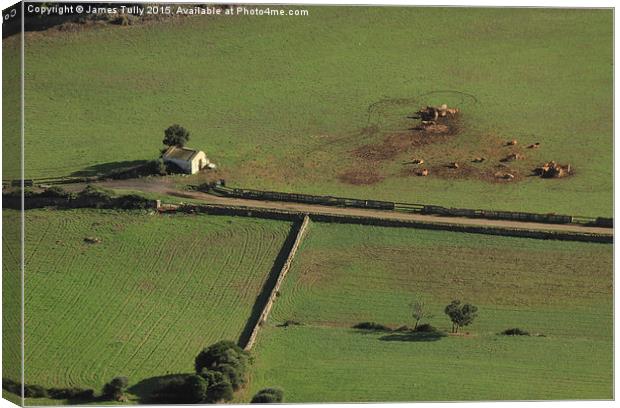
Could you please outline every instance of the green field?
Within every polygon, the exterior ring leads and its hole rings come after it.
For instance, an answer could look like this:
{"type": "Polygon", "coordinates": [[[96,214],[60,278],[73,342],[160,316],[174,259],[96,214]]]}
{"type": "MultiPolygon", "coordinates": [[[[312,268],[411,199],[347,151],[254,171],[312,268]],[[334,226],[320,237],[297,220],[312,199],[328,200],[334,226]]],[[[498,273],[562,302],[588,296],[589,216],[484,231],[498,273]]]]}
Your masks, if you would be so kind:
{"type": "Polygon", "coordinates": [[[261,332],[254,352],[257,358],[248,395],[263,387],[278,386],[284,388],[288,402],[570,399],[609,399],[613,397],[613,249],[611,245],[486,236],[473,234],[389,228],[321,224],[313,223],[281,289],[268,324],[261,332]],[[443,307],[455,298],[478,305],[480,314],[474,324],[465,329],[466,335],[424,340],[406,333],[364,333],[350,327],[362,321],[375,321],[394,327],[413,324],[408,306],[416,296],[426,299],[434,316],[430,322],[440,329],[450,331],[450,321],[443,313],[443,307]],[[499,337],[498,332],[514,326],[545,337],[499,337]],[[287,320],[299,321],[301,326],[277,327],[287,320]]]}
{"type": "Polygon", "coordinates": [[[89,210],[31,210],[26,213],[26,284],[25,291],[26,383],[49,387],[66,386],[93,387],[98,391],[105,382],[118,375],[128,376],[132,385],[150,377],[181,372],[191,372],[195,355],[204,347],[222,339],[238,340],[251,315],[257,298],[289,231],[290,224],[286,222],[204,216],[159,216],[142,213],[89,210]],[[98,244],[85,244],[84,237],[97,237],[103,241],[98,244]]]}
{"type": "Polygon", "coordinates": [[[26,34],[26,177],[41,178],[101,172],[157,156],[165,127],[180,122],[192,132],[191,146],[205,150],[231,186],[475,207],[609,217],[612,213],[612,10],[354,7],[310,7],[308,17],[200,17],[126,27],[111,26],[67,32],[51,30],[26,34]],[[462,133],[443,143],[401,150],[385,160],[361,160],[351,152],[362,146],[382,146],[389,137],[406,135],[412,122],[405,118],[423,104],[444,102],[462,109],[462,133]],[[521,176],[514,183],[498,183],[462,173],[452,178],[433,173],[428,177],[405,176],[403,161],[414,156],[426,157],[432,167],[451,161],[465,163],[482,154],[491,159],[482,167],[490,172],[498,159],[510,151],[500,146],[508,139],[519,139],[520,146],[540,141],[540,150],[524,150],[527,160],[512,165],[521,176]],[[545,180],[525,175],[538,164],[551,160],[573,165],[575,175],[563,180],[545,180]],[[350,174],[370,177],[370,182],[356,186],[342,177],[350,174]]]}

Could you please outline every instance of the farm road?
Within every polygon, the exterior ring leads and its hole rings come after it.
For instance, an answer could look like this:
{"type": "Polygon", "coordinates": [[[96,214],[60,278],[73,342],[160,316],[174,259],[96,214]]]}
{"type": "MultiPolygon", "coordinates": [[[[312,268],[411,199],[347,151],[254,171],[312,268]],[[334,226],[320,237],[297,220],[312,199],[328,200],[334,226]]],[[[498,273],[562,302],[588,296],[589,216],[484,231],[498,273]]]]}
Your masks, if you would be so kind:
{"type": "MultiPolygon", "coordinates": [[[[613,236],[613,229],[573,224],[548,224],[529,222],[501,220],[478,219],[459,217],[450,217],[435,215],[426,215],[402,212],[327,206],[285,202],[251,200],[238,198],[220,197],[201,192],[179,190],[171,181],[140,179],[131,179],[127,180],[113,180],[96,183],[102,188],[130,190],[169,195],[173,197],[198,200],[206,204],[241,207],[250,207],[263,209],[297,211],[313,215],[335,215],[378,218],[392,220],[398,220],[428,222],[444,224],[491,227],[535,231],[550,231],[605,235],[613,236]]],[[[67,189],[78,190],[83,188],[84,184],[75,184],[70,187],[66,185],[67,189]]]]}

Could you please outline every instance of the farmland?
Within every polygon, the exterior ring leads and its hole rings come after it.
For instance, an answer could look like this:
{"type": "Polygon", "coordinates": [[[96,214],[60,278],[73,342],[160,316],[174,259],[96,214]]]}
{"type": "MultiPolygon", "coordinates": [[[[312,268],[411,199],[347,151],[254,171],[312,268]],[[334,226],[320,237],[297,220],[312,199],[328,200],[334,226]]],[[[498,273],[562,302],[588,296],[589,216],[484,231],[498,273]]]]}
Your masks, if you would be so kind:
{"type": "Polygon", "coordinates": [[[177,122],[191,130],[190,146],[204,149],[230,184],[252,188],[427,203],[457,207],[552,212],[591,216],[612,215],[612,10],[312,7],[308,17],[269,18],[244,16],[183,18],[161,23],[67,31],[32,32],[26,35],[26,176],[33,178],[94,174],[156,157],[164,128],[177,122]],[[422,105],[444,103],[462,108],[461,130],[455,137],[436,143],[414,146],[406,139],[412,122],[405,118],[422,105]],[[445,173],[443,164],[452,160],[467,164],[474,156],[486,155],[490,160],[479,167],[487,174],[508,151],[501,143],[516,138],[523,144],[541,142],[540,149],[525,152],[526,160],[513,165],[519,177],[512,183],[498,183],[477,176],[464,165],[459,173],[445,173]],[[576,174],[560,181],[526,177],[533,167],[549,160],[572,164],[576,174]],[[411,177],[404,162],[415,155],[426,158],[432,170],[429,177],[411,177]],[[379,155],[362,157],[360,151],[379,151],[379,155]]]}
{"type": "Polygon", "coordinates": [[[127,211],[75,210],[60,211],[33,210],[26,213],[26,285],[25,289],[26,383],[53,386],[93,387],[97,390],[114,376],[124,375],[129,377],[132,385],[153,376],[192,371],[194,356],[204,347],[223,338],[237,341],[251,316],[256,300],[288,233],[290,225],[286,222],[201,216],[156,216],[127,211]],[[84,241],[85,237],[96,237],[101,243],[91,244],[84,241]]]}
{"type": "Polygon", "coordinates": [[[257,357],[249,394],[267,386],[282,386],[289,402],[330,401],[385,401],[612,398],[612,315],[612,247],[608,245],[550,241],[419,230],[319,224],[312,226],[282,287],[268,324],[261,333],[254,352],[257,357]],[[417,297],[425,299],[434,316],[428,321],[440,329],[448,331],[451,323],[443,313],[443,307],[456,297],[479,306],[479,316],[463,335],[426,339],[399,332],[363,332],[350,327],[365,320],[379,322],[393,328],[413,324],[408,305],[417,297]],[[516,337],[498,336],[499,331],[517,327],[545,336],[516,337]],[[302,324],[280,327],[285,321],[295,321],[302,324]]]}

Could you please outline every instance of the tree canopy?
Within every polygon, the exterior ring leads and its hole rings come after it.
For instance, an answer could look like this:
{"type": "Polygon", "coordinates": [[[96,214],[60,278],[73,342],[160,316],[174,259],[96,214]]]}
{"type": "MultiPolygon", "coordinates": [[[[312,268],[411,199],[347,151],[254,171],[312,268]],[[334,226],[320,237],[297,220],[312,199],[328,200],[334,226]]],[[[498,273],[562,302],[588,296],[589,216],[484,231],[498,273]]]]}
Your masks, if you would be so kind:
{"type": "Polygon", "coordinates": [[[173,124],[164,131],[165,136],[163,140],[163,144],[169,146],[178,146],[183,147],[189,141],[190,137],[190,132],[183,127],[177,124],[173,124]]]}
{"type": "Polygon", "coordinates": [[[282,390],[278,388],[266,388],[260,390],[252,397],[251,403],[279,403],[283,402],[284,398],[284,394],[282,390]]]}
{"type": "Polygon", "coordinates": [[[467,303],[462,304],[460,300],[453,300],[450,304],[446,306],[444,310],[445,314],[449,317],[452,323],[452,333],[457,333],[460,328],[468,325],[472,323],[477,316],[478,307],[467,303]]]}

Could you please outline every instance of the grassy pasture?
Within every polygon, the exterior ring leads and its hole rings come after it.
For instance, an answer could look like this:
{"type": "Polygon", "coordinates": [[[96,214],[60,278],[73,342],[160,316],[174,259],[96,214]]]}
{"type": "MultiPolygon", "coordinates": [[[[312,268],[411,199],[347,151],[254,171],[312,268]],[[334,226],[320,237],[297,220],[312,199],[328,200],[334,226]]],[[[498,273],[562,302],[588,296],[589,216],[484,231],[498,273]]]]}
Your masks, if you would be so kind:
{"type": "Polygon", "coordinates": [[[249,394],[267,386],[282,386],[289,402],[538,399],[608,399],[613,397],[613,365],[612,246],[405,229],[315,224],[311,228],[284,283],[268,324],[261,333],[255,349],[257,358],[249,394]],[[429,322],[448,332],[450,324],[442,308],[456,297],[479,306],[479,317],[464,336],[450,336],[434,341],[417,340],[406,333],[361,333],[350,326],[363,321],[375,321],[395,327],[413,325],[408,306],[416,294],[425,298],[434,316],[429,322]],[[496,334],[511,327],[518,327],[546,337],[504,337],[496,334]],[[303,326],[277,327],[286,320],[298,320],[303,326]]]}
{"type": "Polygon", "coordinates": [[[288,233],[289,223],[227,217],[193,216],[154,216],[141,213],[87,210],[55,211],[33,210],[26,213],[26,383],[40,384],[47,387],[60,386],[94,387],[98,391],[103,383],[118,375],[128,376],[132,385],[149,377],[193,370],[193,358],[203,347],[221,339],[238,339],[250,316],[255,302],[288,233]],[[101,244],[88,244],[83,241],[88,235],[103,239],[101,244]]]}
{"type": "Polygon", "coordinates": [[[215,161],[230,184],[247,187],[472,207],[609,216],[612,212],[612,10],[319,7],[310,7],[309,17],[244,17],[188,18],[166,23],[65,32],[28,33],[26,42],[26,175],[36,178],[96,172],[156,157],[164,128],[177,121],[192,131],[191,145],[203,149],[215,161]],[[503,141],[515,138],[523,144],[541,142],[541,150],[525,152],[527,160],[513,165],[522,175],[548,159],[574,165],[575,176],[561,180],[544,180],[523,176],[515,183],[497,183],[472,177],[414,177],[403,175],[403,161],[421,155],[434,167],[453,160],[464,162],[488,153],[494,162],[509,151],[499,148],[503,141]],[[410,123],[403,117],[427,102],[456,104],[463,109],[463,129],[456,139],[411,149],[384,160],[362,161],[351,153],[363,145],[381,145],[389,135],[406,133],[410,123]],[[373,172],[371,184],[354,185],[342,179],[343,174],[373,172]]]}

